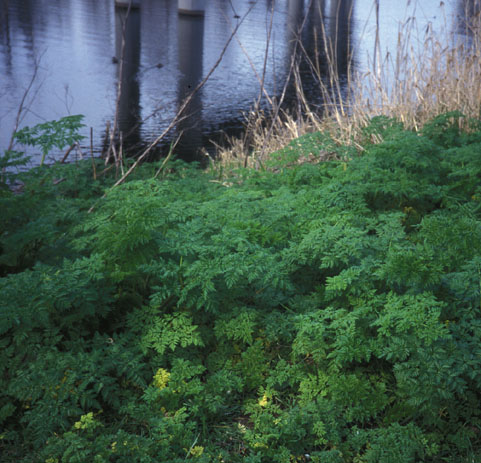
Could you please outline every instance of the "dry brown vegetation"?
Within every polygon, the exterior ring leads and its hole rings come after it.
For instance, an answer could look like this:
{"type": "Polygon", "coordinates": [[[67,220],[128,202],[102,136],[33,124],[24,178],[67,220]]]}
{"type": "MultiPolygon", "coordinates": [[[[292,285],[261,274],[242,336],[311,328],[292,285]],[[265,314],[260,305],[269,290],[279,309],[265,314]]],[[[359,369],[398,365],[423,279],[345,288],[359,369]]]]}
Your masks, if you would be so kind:
{"type": "Polygon", "coordinates": [[[322,56],[326,62],[322,63],[308,56],[300,40],[297,45],[298,56],[308,61],[311,70],[319,84],[319,90],[324,104],[314,109],[306,97],[301,84],[298,59],[292,61],[290,77],[295,84],[299,106],[303,114],[294,114],[281,110],[278,105],[272,104],[269,112],[254,109],[246,118],[246,128],[244,137],[231,139],[229,146],[218,149],[218,163],[224,165],[247,165],[259,167],[268,154],[284,146],[293,139],[312,131],[328,131],[337,143],[358,145],[361,131],[373,116],[382,115],[402,121],[406,128],[420,130],[425,122],[442,113],[457,110],[469,117],[480,118],[481,107],[481,0],[466,1],[465,23],[461,31],[453,20],[445,19],[443,27],[434,30],[431,26],[419,32],[415,18],[409,18],[399,26],[396,50],[388,50],[381,56],[382,45],[377,29],[375,45],[370,57],[367,69],[356,69],[349,60],[346,79],[341,80],[335,59],[337,44],[332,41],[324,28],[319,32],[322,49],[315,56],[322,56]],[[327,66],[328,72],[322,71],[327,66]]]}

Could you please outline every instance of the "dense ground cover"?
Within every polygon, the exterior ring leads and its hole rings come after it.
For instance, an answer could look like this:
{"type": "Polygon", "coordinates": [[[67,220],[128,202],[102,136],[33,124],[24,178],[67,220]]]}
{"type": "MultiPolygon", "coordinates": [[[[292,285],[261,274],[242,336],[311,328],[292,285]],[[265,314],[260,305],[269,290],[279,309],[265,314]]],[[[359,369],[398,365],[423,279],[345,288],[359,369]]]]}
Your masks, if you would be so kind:
{"type": "Polygon", "coordinates": [[[226,178],[173,161],[162,177],[154,179],[155,165],[144,164],[126,184],[107,191],[113,179],[92,180],[91,164],[45,166],[21,175],[25,185],[22,194],[0,189],[0,430],[1,460],[8,462],[227,462],[407,463],[412,462],[469,462],[481,460],[481,129],[473,121],[470,134],[458,131],[458,114],[436,118],[420,133],[404,130],[400,124],[379,117],[365,131],[363,156],[335,146],[321,133],[306,135],[275,154],[262,171],[239,169],[226,178]],[[344,161],[303,162],[334,150],[344,161]],[[369,142],[380,135],[385,139],[380,145],[369,142]]]}

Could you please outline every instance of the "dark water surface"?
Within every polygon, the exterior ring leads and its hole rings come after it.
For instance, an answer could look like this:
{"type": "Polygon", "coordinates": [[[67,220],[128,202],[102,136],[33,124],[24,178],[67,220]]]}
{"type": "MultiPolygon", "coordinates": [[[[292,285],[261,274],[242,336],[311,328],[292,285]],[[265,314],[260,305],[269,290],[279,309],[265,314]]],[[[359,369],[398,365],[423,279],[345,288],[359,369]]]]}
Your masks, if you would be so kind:
{"type": "MultiPolygon", "coordinates": [[[[373,49],[376,22],[372,0],[208,0],[204,19],[178,15],[176,0],[141,0],[141,9],[131,10],[126,29],[125,61],[122,74],[123,90],[119,107],[119,128],[125,135],[130,131],[129,144],[145,145],[165,129],[176,113],[182,101],[216,63],[234,27],[251,8],[215,72],[187,109],[190,117],[174,129],[167,142],[181,129],[186,133],[178,149],[184,157],[195,157],[200,146],[211,148],[210,140],[221,140],[223,131],[230,132],[241,128],[244,116],[259,95],[261,79],[265,65],[265,90],[272,96],[279,96],[286,80],[294,47],[294,39],[305,16],[306,20],[302,35],[304,47],[312,55],[323,46],[317,38],[322,27],[318,9],[322,11],[327,35],[338,42],[338,65],[342,76],[346,71],[350,42],[353,52],[353,63],[359,69],[365,68],[373,49]],[[272,31],[266,60],[266,50],[272,17],[272,31]]],[[[20,101],[37,64],[38,74],[27,100],[28,111],[20,127],[75,114],[84,114],[87,127],[85,136],[93,126],[95,155],[101,153],[107,122],[114,119],[119,63],[124,10],[115,9],[113,0],[0,0],[0,153],[7,147],[20,101]]],[[[382,44],[394,50],[397,37],[398,23],[415,14],[419,30],[430,24],[436,27],[462,14],[465,0],[423,0],[418,2],[403,0],[380,0],[380,35],[382,44]]],[[[304,77],[305,89],[311,102],[321,104],[315,82],[307,73],[304,77]]],[[[86,151],[90,141],[86,138],[83,143],[86,151]]],[[[54,153],[56,159],[63,153],[54,153]]]]}

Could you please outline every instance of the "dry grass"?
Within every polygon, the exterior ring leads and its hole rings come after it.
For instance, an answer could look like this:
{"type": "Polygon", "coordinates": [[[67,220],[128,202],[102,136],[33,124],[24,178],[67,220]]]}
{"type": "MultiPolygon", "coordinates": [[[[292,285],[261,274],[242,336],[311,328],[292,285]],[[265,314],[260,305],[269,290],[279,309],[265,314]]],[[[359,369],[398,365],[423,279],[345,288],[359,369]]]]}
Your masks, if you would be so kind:
{"type": "Polygon", "coordinates": [[[447,111],[458,110],[470,117],[480,118],[481,104],[481,18],[478,8],[478,14],[470,18],[470,23],[466,25],[465,36],[457,35],[451,32],[452,28],[445,21],[445,25],[440,31],[435,31],[430,28],[420,37],[417,31],[415,21],[409,20],[399,28],[397,54],[384,57],[379,69],[373,69],[363,75],[355,76],[350,94],[348,124],[352,124],[355,130],[365,125],[373,116],[382,114],[402,121],[406,127],[418,130],[431,118],[447,111]]]}
{"type": "Polygon", "coordinates": [[[251,167],[258,168],[262,166],[263,161],[268,154],[285,147],[290,141],[316,129],[308,117],[301,116],[296,117],[285,111],[280,110],[276,117],[271,117],[274,111],[266,112],[259,110],[252,110],[246,117],[245,129],[243,137],[230,137],[223,146],[216,146],[217,151],[215,159],[212,159],[212,164],[221,167],[251,167]]]}
{"type": "Polygon", "coordinates": [[[368,69],[360,72],[353,68],[349,59],[346,82],[340,78],[336,61],[337,44],[332,42],[324,28],[320,32],[324,50],[315,56],[324,56],[328,70],[327,74],[321,71],[321,63],[311,60],[299,41],[298,50],[309,63],[312,72],[318,82],[323,104],[321,108],[313,108],[304,94],[298,68],[293,60],[291,75],[296,85],[298,102],[302,115],[289,114],[273,106],[269,113],[253,110],[246,119],[245,137],[230,140],[229,147],[219,147],[217,164],[226,165],[245,165],[260,167],[268,154],[284,146],[291,140],[305,133],[317,130],[328,131],[338,144],[358,144],[361,131],[375,115],[384,115],[402,121],[406,128],[420,130],[425,122],[444,112],[457,110],[469,117],[477,118],[481,117],[481,0],[471,0],[464,32],[460,30],[446,20],[442,28],[435,30],[429,27],[419,33],[416,22],[412,17],[399,26],[396,50],[380,55],[381,43],[377,40],[369,62],[368,69]]]}

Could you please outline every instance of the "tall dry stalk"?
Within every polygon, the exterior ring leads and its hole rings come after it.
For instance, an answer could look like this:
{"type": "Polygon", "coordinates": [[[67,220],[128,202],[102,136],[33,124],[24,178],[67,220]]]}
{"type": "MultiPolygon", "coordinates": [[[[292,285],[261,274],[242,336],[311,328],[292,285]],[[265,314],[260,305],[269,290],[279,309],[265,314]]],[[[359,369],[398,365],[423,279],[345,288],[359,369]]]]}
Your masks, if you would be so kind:
{"type": "MultiPolygon", "coordinates": [[[[469,117],[479,118],[481,107],[481,0],[472,0],[471,14],[466,13],[467,20],[462,35],[445,18],[444,25],[437,31],[430,25],[420,33],[415,19],[411,17],[399,26],[396,50],[389,50],[381,57],[380,49],[378,1],[375,0],[376,14],[376,35],[374,52],[367,70],[357,71],[350,65],[343,100],[339,87],[339,76],[336,72],[332,45],[326,47],[325,54],[328,63],[329,85],[321,85],[320,90],[324,100],[326,113],[320,120],[317,113],[312,120],[323,128],[335,129],[340,142],[346,143],[357,139],[361,129],[366,126],[371,118],[381,114],[402,121],[406,128],[418,130],[430,119],[444,112],[457,110],[469,117]]],[[[324,30],[324,43],[329,44],[324,30]]],[[[300,91],[306,106],[308,102],[300,91]]]]}

